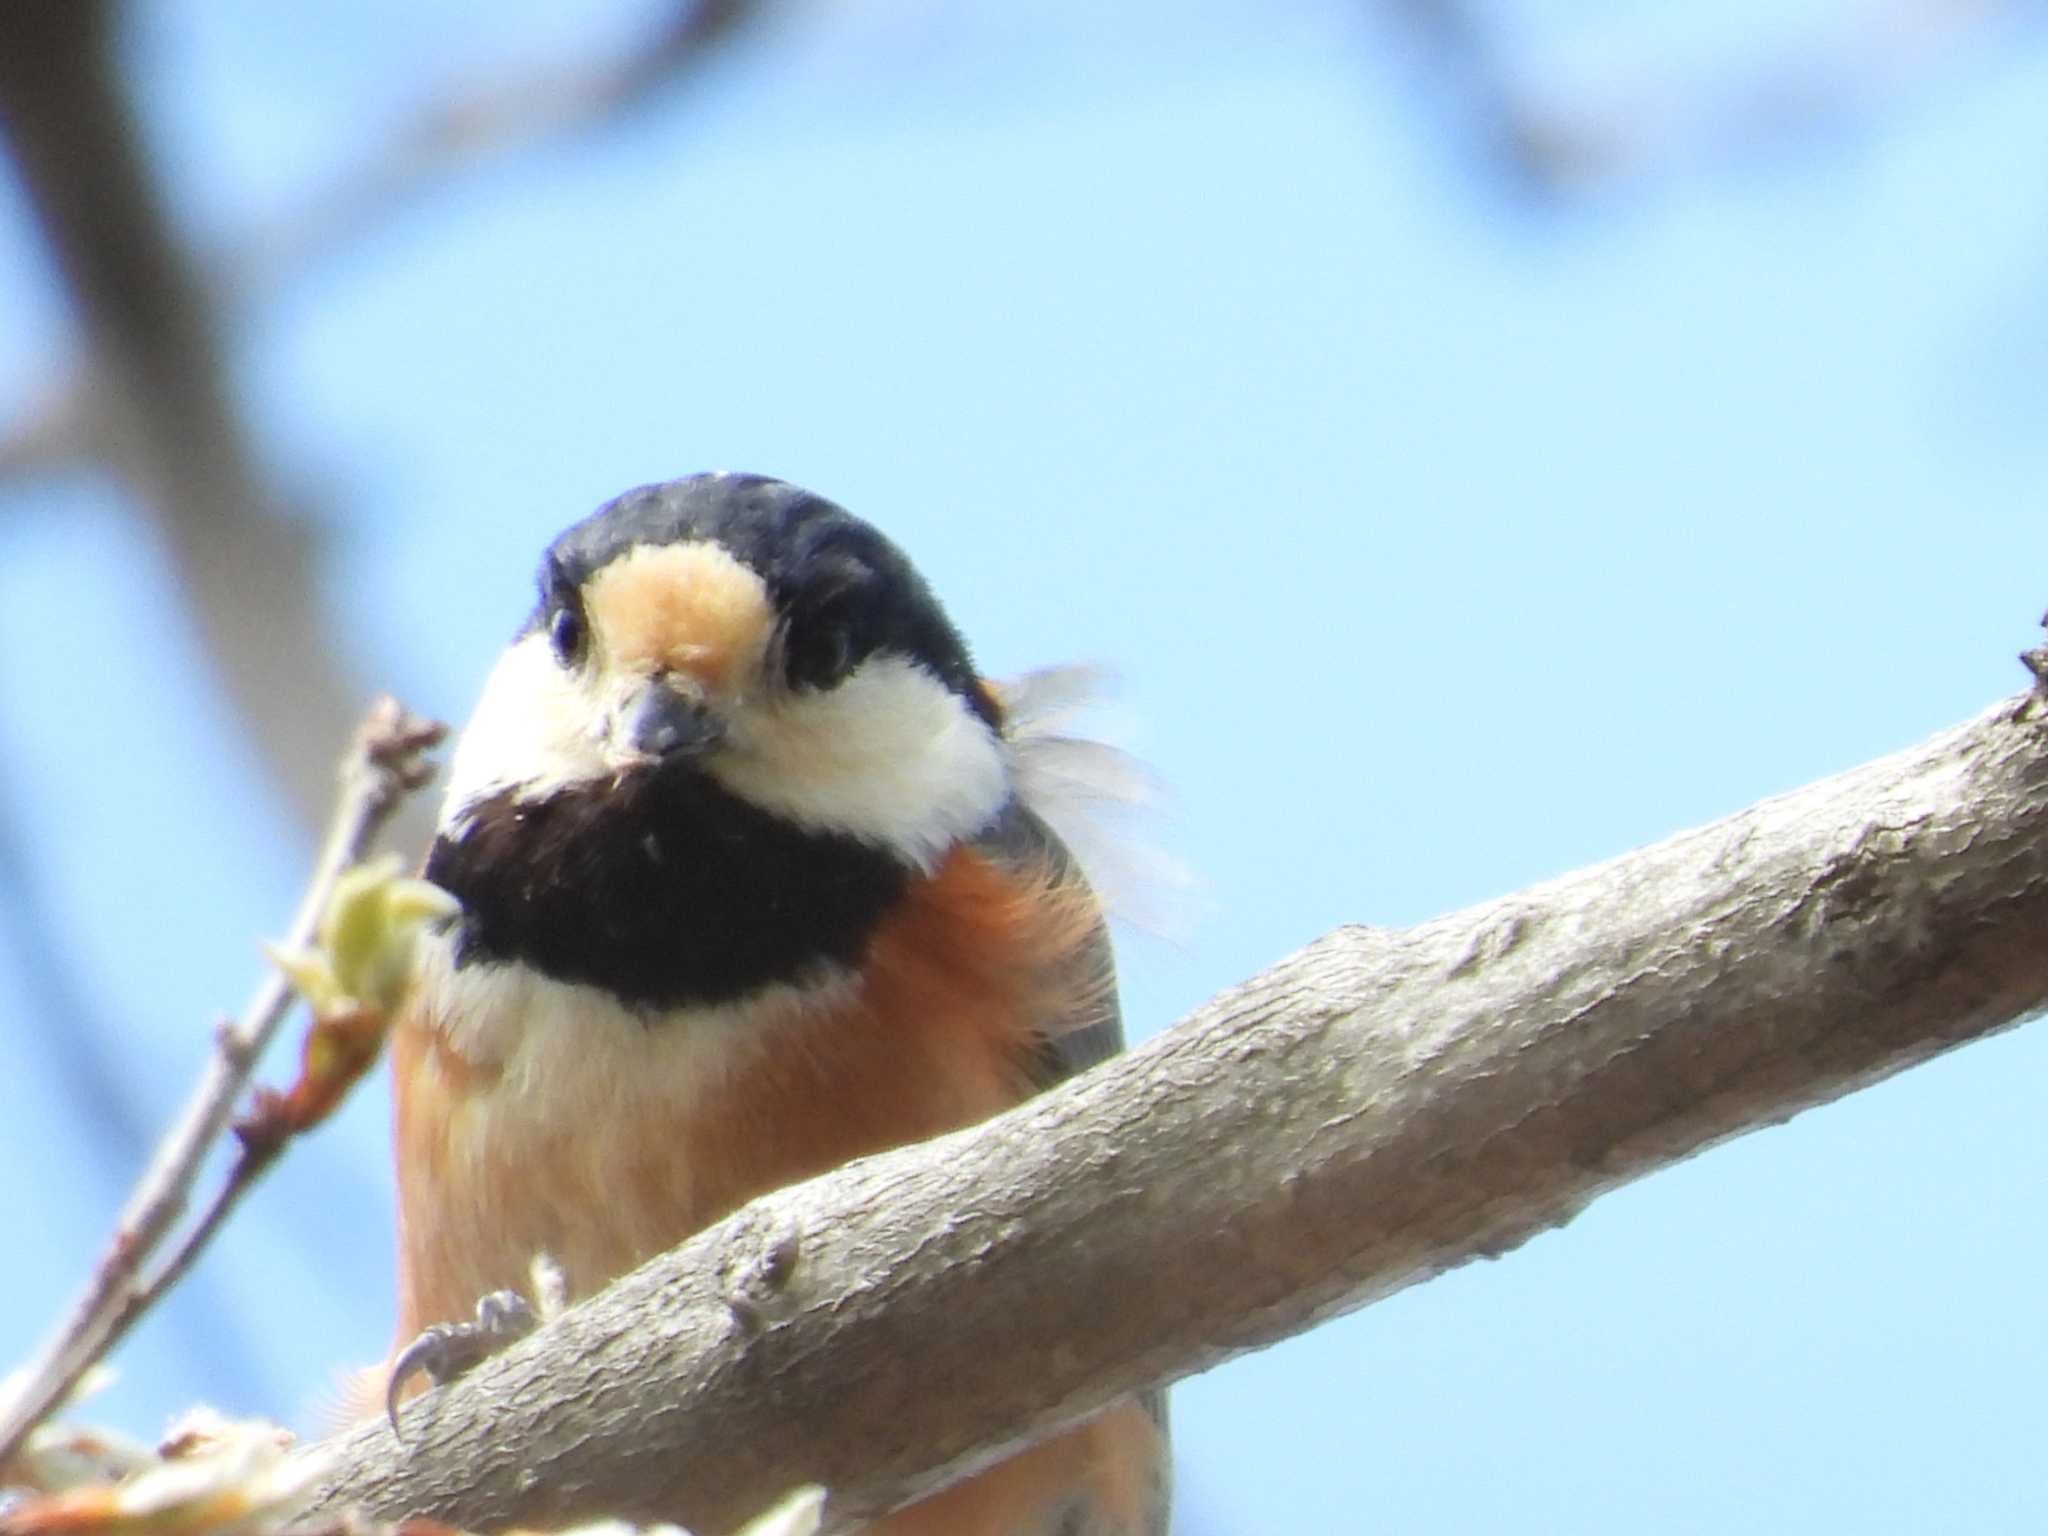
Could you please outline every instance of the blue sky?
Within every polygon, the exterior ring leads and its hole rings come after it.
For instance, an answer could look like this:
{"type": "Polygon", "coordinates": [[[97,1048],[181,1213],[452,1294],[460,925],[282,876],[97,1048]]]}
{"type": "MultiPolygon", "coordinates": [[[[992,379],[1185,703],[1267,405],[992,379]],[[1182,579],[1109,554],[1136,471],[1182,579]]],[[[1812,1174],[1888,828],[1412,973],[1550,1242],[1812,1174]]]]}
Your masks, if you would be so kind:
{"type": "MultiPolygon", "coordinates": [[[[1201,877],[1184,938],[1121,943],[1126,1019],[1143,1036],[1343,920],[1404,925],[1622,851],[1915,741],[2013,692],[2048,593],[2045,404],[2048,55],[2008,40],[1951,57],[1869,115],[1742,153],[1715,154],[1712,117],[1660,169],[1543,203],[1494,176],[1394,32],[1335,5],[895,4],[794,6],[675,101],[614,133],[505,164],[408,213],[255,311],[235,337],[237,373],[272,467],[332,511],[324,600],[361,683],[457,720],[529,599],[533,561],[551,533],[627,485],[712,466],[782,474],[879,523],[914,555],[994,674],[1075,658],[1118,669],[1117,721],[1174,793],[1161,839],[1201,877]]],[[[1175,1396],[1186,1531],[2038,1531],[2048,1511],[2039,1480],[2044,1040],[2036,1027],[1977,1046],[1602,1199],[1569,1227],[1182,1386],[1175,1396]]],[[[85,983],[116,1105],[85,1111],[22,1014],[0,1130],[15,1166],[0,1221],[27,1238],[0,1284],[0,1359],[22,1354],[83,1273],[138,1156],[195,1076],[209,1017],[240,1002],[293,897],[306,847],[197,665],[158,553],[108,483],[81,474],[0,489],[0,787],[15,800],[63,959],[85,983]]],[[[203,244],[229,242],[352,162],[384,121],[442,82],[630,37],[647,6],[273,8],[144,5],[130,47],[179,212],[203,244]]],[[[390,1210],[382,1093],[372,1092],[261,1191],[175,1305],[134,1342],[107,1413],[142,1428],[191,1397],[302,1420],[337,1365],[376,1356],[390,1324],[390,1210]]],[[[1507,31],[1542,81],[1685,81],[1837,23],[1815,5],[1680,31],[1655,9],[1520,7],[1507,31]]],[[[17,405],[68,347],[69,324],[10,181],[0,181],[0,410],[17,405]]],[[[7,935],[0,981],[26,963],[7,935]]]]}

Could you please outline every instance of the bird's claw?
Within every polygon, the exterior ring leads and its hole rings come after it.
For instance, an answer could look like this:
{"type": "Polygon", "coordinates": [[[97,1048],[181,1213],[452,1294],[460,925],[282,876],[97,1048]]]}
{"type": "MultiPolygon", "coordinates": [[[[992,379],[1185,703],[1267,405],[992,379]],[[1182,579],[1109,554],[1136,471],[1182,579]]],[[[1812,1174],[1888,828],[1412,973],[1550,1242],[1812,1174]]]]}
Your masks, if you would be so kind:
{"type": "Polygon", "coordinates": [[[534,1331],[540,1320],[532,1306],[516,1291],[502,1290],[489,1293],[477,1302],[474,1322],[434,1324],[423,1330],[400,1353],[392,1364],[386,1392],[387,1415],[395,1434],[399,1432],[398,1401],[404,1387],[412,1377],[424,1372],[436,1386],[452,1381],[492,1355],[534,1331]]]}

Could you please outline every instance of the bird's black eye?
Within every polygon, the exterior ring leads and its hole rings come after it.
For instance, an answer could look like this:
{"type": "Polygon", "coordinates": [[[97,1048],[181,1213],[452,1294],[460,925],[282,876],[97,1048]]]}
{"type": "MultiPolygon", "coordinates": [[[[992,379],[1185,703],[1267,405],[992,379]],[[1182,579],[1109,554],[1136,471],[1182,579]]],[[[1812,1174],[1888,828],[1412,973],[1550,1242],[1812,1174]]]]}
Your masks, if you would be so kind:
{"type": "Polygon", "coordinates": [[[803,574],[803,582],[788,604],[788,625],[784,638],[784,668],[789,687],[801,690],[827,690],[843,682],[876,647],[876,607],[885,595],[874,571],[867,563],[849,554],[829,550],[814,554],[803,574]]]}
{"type": "Polygon", "coordinates": [[[852,636],[843,625],[827,622],[813,622],[792,632],[786,641],[785,667],[788,683],[792,688],[819,690],[832,688],[845,679],[855,662],[852,636]]]}
{"type": "Polygon", "coordinates": [[[549,622],[549,636],[551,645],[560,662],[566,666],[575,665],[581,660],[587,639],[586,625],[581,610],[572,604],[565,604],[555,610],[549,622]]]}
{"type": "Polygon", "coordinates": [[[555,551],[550,551],[539,572],[540,614],[545,620],[549,642],[560,663],[565,667],[578,665],[582,660],[589,641],[580,585],[569,565],[555,551]]]}

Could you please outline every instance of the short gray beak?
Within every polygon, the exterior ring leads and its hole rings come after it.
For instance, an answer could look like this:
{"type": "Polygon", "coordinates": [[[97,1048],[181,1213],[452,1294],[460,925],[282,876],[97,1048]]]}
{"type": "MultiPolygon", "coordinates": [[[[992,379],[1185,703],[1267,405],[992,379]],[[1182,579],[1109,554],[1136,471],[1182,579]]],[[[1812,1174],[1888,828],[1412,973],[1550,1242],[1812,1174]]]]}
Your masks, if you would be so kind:
{"type": "Polygon", "coordinates": [[[717,745],[725,735],[724,723],[704,706],[658,681],[648,684],[632,709],[626,724],[631,744],[639,751],[658,758],[697,756],[717,745]]]}

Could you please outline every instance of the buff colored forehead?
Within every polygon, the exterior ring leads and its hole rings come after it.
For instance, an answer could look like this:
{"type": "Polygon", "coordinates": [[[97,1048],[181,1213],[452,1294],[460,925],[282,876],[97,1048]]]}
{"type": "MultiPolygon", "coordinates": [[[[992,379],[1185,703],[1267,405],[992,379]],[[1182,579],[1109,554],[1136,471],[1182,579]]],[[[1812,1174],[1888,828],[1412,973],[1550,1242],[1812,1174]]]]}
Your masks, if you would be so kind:
{"type": "Polygon", "coordinates": [[[637,671],[683,673],[711,690],[740,686],[760,668],[775,627],[774,609],[762,579],[715,542],[695,541],[673,544],[636,546],[595,573],[585,586],[585,608],[595,639],[612,665],[637,671]]]}

